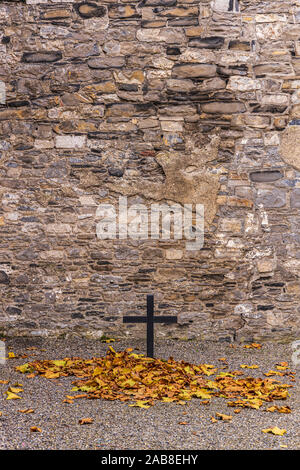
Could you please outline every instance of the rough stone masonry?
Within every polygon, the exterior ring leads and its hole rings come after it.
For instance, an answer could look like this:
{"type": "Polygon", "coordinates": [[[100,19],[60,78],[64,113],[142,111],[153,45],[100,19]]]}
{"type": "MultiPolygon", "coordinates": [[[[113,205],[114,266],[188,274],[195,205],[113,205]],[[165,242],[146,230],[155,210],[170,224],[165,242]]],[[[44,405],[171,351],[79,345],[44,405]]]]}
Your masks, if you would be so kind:
{"type": "Polygon", "coordinates": [[[1,292],[0,333],[11,335],[83,335],[96,338],[102,335],[144,335],[144,325],[122,325],[122,315],[144,314],[146,293],[155,293],[156,314],[178,315],[179,324],[157,326],[157,334],[179,338],[211,339],[220,341],[279,340],[285,341],[300,335],[300,0],[92,0],[88,1],[64,0],[0,0],[0,199],[0,282],[1,292]],[[100,203],[116,204],[122,194],[131,203],[173,202],[183,204],[190,198],[206,207],[204,247],[198,251],[186,251],[184,240],[100,240],[96,235],[96,209],[100,203]]]}

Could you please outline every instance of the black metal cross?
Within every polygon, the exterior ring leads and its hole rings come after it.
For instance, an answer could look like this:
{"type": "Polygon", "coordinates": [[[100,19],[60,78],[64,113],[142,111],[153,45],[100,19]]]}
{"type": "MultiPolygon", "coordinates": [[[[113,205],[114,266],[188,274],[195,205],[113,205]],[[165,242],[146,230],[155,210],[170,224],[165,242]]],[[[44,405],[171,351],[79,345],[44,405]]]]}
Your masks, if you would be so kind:
{"type": "Polygon", "coordinates": [[[154,323],[177,323],[177,316],[160,316],[154,317],[154,295],[147,295],[147,317],[135,316],[123,316],[123,323],[147,323],[147,356],[154,358],[154,323]]]}

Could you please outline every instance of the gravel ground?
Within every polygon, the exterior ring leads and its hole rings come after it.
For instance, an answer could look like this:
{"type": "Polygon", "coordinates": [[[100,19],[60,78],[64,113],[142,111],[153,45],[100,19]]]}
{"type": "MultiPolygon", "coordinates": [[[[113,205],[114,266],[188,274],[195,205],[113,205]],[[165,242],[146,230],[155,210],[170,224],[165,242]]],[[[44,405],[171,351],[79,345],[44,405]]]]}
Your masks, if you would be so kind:
{"type": "MultiPolygon", "coordinates": [[[[5,366],[0,365],[0,380],[10,380],[9,385],[0,384],[1,397],[0,402],[0,449],[56,449],[141,450],[195,450],[262,449],[271,450],[300,449],[300,433],[299,429],[300,413],[299,381],[294,382],[290,390],[291,398],[285,401],[278,401],[271,403],[279,406],[288,405],[292,408],[292,414],[271,413],[263,411],[264,405],[260,410],[244,409],[238,414],[233,414],[233,408],[228,408],[225,399],[214,397],[209,405],[201,405],[199,400],[193,399],[185,405],[158,402],[148,409],[130,407],[125,403],[114,401],[80,399],[71,404],[63,403],[63,399],[71,390],[74,377],[68,377],[50,380],[40,377],[29,378],[15,371],[15,366],[38,359],[62,359],[66,357],[82,357],[87,358],[104,355],[109,345],[96,341],[79,339],[65,340],[46,340],[27,338],[16,338],[6,340],[7,349],[17,354],[35,354],[26,359],[8,359],[5,366]],[[21,382],[24,389],[21,400],[6,400],[5,392],[9,386],[21,382]],[[285,436],[276,436],[262,433],[262,429],[276,426],[287,429],[285,436]],[[217,412],[233,415],[231,422],[218,421],[213,424],[210,419],[217,412]],[[79,425],[80,418],[94,418],[94,423],[87,425],[79,425]],[[30,408],[36,410],[31,414],[22,414],[16,410],[30,408]],[[41,428],[41,433],[29,432],[32,425],[41,428]],[[37,347],[34,351],[26,348],[37,347]],[[184,421],[187,425],[179,425],[184,421]]],[[[226,356],[230,370],[237,370],[241,364],[259,364],[259,369],[245,369],[245,375],[257,377],[274,368],[276,363],[283,361],[291,362],[291,350],[289,345],[265,343],[261,350],[248,350],[239,345],[234,349],[230,348],[228,343],[215,343],[211,342],[156,340],[156,357],[167,358],[171,356],[175,359],[196,363],[209,363],[220,367],[224,364],[218,359],[226,356]]],[[[133,346],[138,352],[144,352],[144,343],[140,341],[122,342],[114,342],[113,347],[119,351],[133,346]]],[[[282,382],[291,383],[287,377],[279,377],[282,382]]]]}

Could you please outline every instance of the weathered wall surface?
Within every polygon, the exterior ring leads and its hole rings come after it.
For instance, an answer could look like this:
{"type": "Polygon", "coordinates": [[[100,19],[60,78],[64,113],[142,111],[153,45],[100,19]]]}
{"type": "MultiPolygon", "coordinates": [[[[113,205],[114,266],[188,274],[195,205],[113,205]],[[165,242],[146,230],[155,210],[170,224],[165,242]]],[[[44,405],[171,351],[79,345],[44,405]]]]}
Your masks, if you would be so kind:
{"type": "Polygon", "coordinates": [[[157,327],[157,334],[191,338],[195,337],[222,340],[281,339],[298,335],[300,330],[300,234],[300,2],[276,0],[194,0],[90,1],[29,0],[0,2],[0,136],[0,278],[1,296],[0,329],[7,334],[61,335],[67,332],[98,336],[105,333],[143,334],[143,326],[122,325],[122,314],[144,314],[146,293],[154,292],[156,300],[156,313],[179,314],[179,325],[157,327]],[[186,251],[184,241],[99,240],[96,235],[96,208],[101,203],[116,203],[120,195],[128,195],[130,202],[149,204],[158,201],[204,203],[206,227],[204,248],[199,251],[186,251]]]}

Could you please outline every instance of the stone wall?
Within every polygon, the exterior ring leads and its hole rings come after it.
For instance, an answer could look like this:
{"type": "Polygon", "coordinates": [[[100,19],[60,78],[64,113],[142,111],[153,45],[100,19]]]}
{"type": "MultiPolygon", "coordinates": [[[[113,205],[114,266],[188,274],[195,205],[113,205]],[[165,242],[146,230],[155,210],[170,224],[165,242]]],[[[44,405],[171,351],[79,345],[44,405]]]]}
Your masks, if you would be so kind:
{"type": "Polygon", "coordinates": [[[299,336],[300,318],[300,234],[300,2],[276,0],[182,0],[102,1],[42,0],[4,1],[0,0],[0,135],[0,234],[0,280],[1,296],[0,327],[3,334],[55,335],[80,334],[95,337],[113,334],[143,335],[145,326],[122,325],[122,314],[144,314],[146,293],[155,293],[156,314],[178,314],[179,325],[157,326],[157,334],[181,338],[236,340],[286,339],[299,336]],[[150,204],[154,202],[201,203],[205,206],[205,246],[199,251],[185,250],[185,240],[100,240],[96,235],[96,207],[102,203],[117,203],[120,195],[127,195],[130,203],[150,204]]]}

